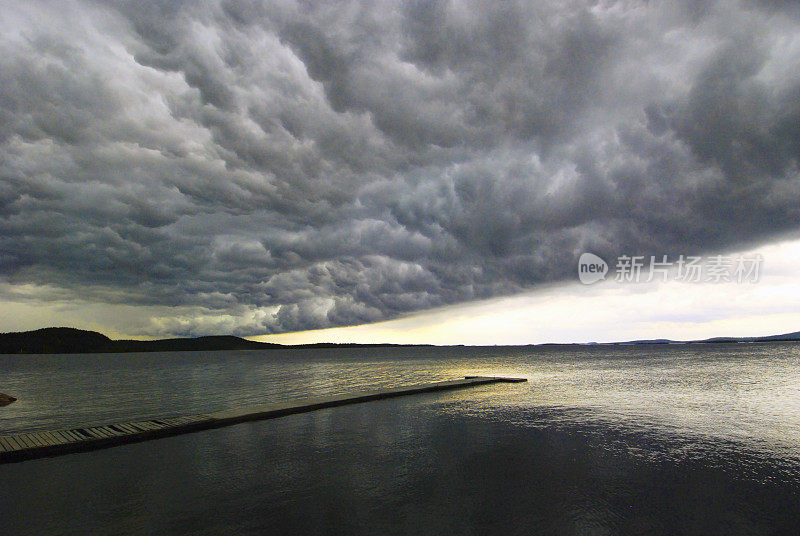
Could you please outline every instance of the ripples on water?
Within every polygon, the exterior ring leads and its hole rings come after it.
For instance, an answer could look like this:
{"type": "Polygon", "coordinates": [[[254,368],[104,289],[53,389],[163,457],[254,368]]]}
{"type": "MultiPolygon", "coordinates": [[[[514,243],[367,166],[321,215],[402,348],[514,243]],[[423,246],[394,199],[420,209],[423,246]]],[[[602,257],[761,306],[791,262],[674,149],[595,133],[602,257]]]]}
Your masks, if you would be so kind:
{"type": "Polygon", "coordinates": [[[526,376],[528,384],[497,385],[351,406],[78,455],[0,466],[0,518],[15,533],[249,533],[308,533],[731,534],[798,534],[800,513],[800,345],[786,344],[669,346],[492,348],[391,348],[383,349],[0,357],[0,390],[18,397],[20,401],[0,410],[0,433],[65,427],[207,411],[237,406],[481,374],[526,376]]]}

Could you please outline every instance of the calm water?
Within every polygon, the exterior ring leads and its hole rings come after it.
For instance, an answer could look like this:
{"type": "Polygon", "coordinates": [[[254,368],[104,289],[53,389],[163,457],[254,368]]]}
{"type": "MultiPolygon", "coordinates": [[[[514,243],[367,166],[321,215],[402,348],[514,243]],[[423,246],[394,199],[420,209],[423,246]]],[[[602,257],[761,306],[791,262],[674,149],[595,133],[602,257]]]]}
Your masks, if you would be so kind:
{"type": "Polygon", "coordinates": [[[206,411],[257,403],[480,374],[526,376],[529,383],[495,385],[360,404],[98,451],[0,466],[0,525],[9,534],[547,534],[557,535],[666,534],[800,534],[800,344],[706,346],[395,349],[94,355],[0,356],[0,390],[19,397],[19,402],[0,410],[0,433],[76,426],[206,411]]]}

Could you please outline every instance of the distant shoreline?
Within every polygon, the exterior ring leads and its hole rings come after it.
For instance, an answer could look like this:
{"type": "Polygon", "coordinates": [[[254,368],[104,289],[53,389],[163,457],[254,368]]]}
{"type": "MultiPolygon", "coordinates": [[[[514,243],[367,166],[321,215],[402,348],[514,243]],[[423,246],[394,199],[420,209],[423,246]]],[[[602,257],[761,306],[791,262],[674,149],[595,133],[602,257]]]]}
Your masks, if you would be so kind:
{"type": "Polygon", "coordinates": [[[263,343],[232,336],[209,336],[190,338],[175,338],[145,341],[133,340],[113,340],[102,334],[97,332],[64,327],[52,327],[31,331],[0,334],[0,354],[113,353],[182,351],[258,350],[302,348],[324,348],[383,347],[406,346],[397,344],[352,344],[320,343],[296,345],[291,346],[273,343],[263,343]]]}
{"type": "MultiPolygon", "coordinates": [[[[190,338],[175,338],[146,341],[130,340],[113,340],[98,332],[62,327],[51,327],[31,331],[0,334],[0,354],[69,354],[192,351],[256,350],[333,348],[433,347],[438,345],[423,344],[363,343],[318,343],[291,345],[257,342],[233,336],[210,336],[190,338]]],[[[800,342],[800,331],[786,334],[761,337],[719,337],[701,340],[680,341],[664,339],[642,340],[605,343],[550,343],[522,345],[496,345],[504,347],[561,346],[615,346],[669,344],[712,344],[790,342],[800,342]]],[[[493,345],[470,345],[469,347],[492,347],[493,345]]],[[[446,347],[468,347],[462,345],[441,345],[446,347]]]]}

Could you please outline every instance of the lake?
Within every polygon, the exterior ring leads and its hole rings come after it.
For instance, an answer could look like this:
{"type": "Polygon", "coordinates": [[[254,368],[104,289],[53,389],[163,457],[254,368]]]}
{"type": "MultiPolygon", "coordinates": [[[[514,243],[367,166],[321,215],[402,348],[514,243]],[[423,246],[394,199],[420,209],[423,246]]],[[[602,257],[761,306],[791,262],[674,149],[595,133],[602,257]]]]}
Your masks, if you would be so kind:
{"type": "Polygon", "coordinates": [[[79,454],[0,465],[0,521],[9,534],[550,534],[555,535],[676,534],[797,534],[800,526],[800,344],[764,344],[500,347],[421,347],[128,354],[0,356],[0,390],[20,400],[0,410],[0,434],[163,417],[367,389],[479,375],[525,376],[525,384],[498,384],[370,402],[79,454]]]}

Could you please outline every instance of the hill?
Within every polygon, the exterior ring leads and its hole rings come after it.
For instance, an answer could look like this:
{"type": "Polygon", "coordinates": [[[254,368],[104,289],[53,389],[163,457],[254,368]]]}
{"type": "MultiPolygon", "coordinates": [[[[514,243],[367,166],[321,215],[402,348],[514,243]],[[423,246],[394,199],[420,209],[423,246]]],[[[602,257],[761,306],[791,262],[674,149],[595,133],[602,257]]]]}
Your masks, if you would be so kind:
{"type": "Polygon", "coordinates": [[[66,327],[51,327],[31,331],[0,334],[0,354],[107,353],[174,351],[260,350],[267,350],[285,348],[326,348],[349,347],[375,347],[400,346],[391,344],[348,344],[320,343],[288,346],[279,344],[250,341],[236,336],[206,336],[191,338],[175,338],[145,341],[133,340],[113,340],[101,333],[66,327]]]}
{"type": "Polygon", "coordinates": [[[664,339],[639,340],[622,342],[606,343],[613,345],[654,344],[680,344],[699,343],[710,344],[733,343],[751,343],[774,342],[800,342],[800,332],[794,332],[785,334],[757,337],[716,337],[699,340],[689,340],[685,341],[664,339]]]}

